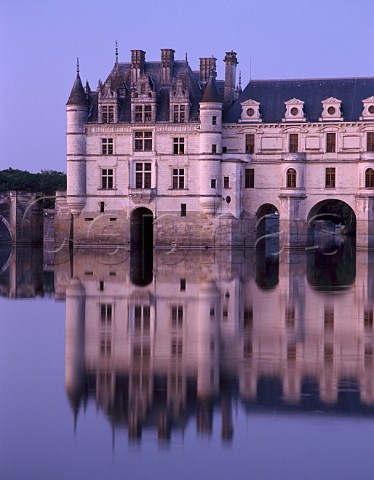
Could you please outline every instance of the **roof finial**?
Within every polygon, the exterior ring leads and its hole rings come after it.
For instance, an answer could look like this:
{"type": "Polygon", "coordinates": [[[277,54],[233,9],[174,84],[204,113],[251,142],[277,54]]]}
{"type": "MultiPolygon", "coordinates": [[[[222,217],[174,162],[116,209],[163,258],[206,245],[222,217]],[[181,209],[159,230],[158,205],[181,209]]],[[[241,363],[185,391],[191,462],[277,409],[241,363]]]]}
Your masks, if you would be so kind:
{"type": "Polygon", "coordinates": [[[118,64],[118,41],[116,40],[115,46],[116,44],[115,53],[115,63],[118,64]]]}
{"type": "Polygon", "coordinates": [[[185,56],[185,60],[188,64],[188,55],[186,51],[185,56]]]}
{"type": "Polygon", "coordinates": [[[76,67],[77,75],[79,75],[79,59],[77,56],[77,62],[76,67]]]}
{"type": "Polygon", "coordinates": [[[241,69],[239,72],[239,88],[241,92],[242,87],[241,80],[242,80],[241,77],[241,69]]]}

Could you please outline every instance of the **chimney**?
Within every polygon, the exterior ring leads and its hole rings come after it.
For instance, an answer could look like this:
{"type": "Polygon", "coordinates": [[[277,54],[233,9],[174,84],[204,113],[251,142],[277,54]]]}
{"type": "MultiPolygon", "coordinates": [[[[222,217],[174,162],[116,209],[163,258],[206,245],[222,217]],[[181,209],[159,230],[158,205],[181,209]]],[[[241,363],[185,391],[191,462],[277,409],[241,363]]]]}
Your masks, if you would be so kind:
{"type": "Polygon", "coordinates": [[[212,56],[213,57],[201,58],[200,59],[200,81],[205,82],[207,82],[210,76],[214,76],[215,77],[217,76],[216,69],[216,61],[217,59],[212,56]]]}
{"type": "Polygon", "coordinates": [[[145,54],[146,52],[142,50],[131,50],[131,75],[132,83],[136,82],[144,72],[145,58],[145,54]]]}
{"type": "Polygon", "coordinates": [[[172,49],[161,49],[161,80],[162,84],[169,84],[173,73],[174,61],[174,55],[175,51],[172,49]]]}
{"type": "Polygon", "coordinates": [[[227,105],[235,100],[235,95],[236,73],[236,67],[238,63],[236,56],[236,52],[232,51],[226,53],[224,60],[225,64],[225,74],[224,97],[224,105],[227,105]]]}

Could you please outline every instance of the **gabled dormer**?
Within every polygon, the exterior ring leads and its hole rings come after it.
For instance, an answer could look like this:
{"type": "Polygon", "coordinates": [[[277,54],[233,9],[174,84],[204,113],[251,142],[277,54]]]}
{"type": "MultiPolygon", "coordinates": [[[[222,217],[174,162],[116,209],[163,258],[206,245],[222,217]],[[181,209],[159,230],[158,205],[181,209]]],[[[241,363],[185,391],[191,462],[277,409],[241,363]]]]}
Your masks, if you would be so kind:
{"type": "Polygon", "coordinates": [[[285,102],[285,109],[286,109],[284,118],[281,120],[284,122],[305,122],[306,120],[303,108],[304,108],[304,102],[296,98],[293,98],[285,102]]]}
{"type": "Polygon", "coordinates": [[[133,85],[131,91],[131,123],[152,123],[156,121],[156,92],[154,84],[150,76],[142,75],[133,85]]]}
{"type": "Polygon", "coordinates": [[[184,123],[189,121],[190,107],[189,91],[188,87],[184,87],[182,79],[178,78],[174,86],[170,90],[170,108],[169,121],[175,123],[184,123]]]}
{"type": "Polygon", "coordinates": [[[343,121],[343,118],[341,110],[341,100],[331,97],[322,101],[323,108],[321,116],[319,119],[321,121],[343,121]]]}
{"type": "Polygon", "coordinates": [[[362,100],[363,106],[363,110],[362,115],[359,120],[374,120],[374,96],[372,96],[362,100]]]}
{"type": "Polygon", "coordinates": [[[98,123],[117,123],[118,119],[118,103],[117,92],[111,90],[109,82],[105,82],[103,86],[99,80],[98,93],[98,123]]]}
{"type": "Polygon", "coordinates": [[[255,100],[251,99],[249,99],[241,103],[242,109],[242,111],[240,121],[242,123],[246,122],[247,123],[254,122],[259,123],[257,122],[262,122],[260,110],[260,103],[255,100]]]}

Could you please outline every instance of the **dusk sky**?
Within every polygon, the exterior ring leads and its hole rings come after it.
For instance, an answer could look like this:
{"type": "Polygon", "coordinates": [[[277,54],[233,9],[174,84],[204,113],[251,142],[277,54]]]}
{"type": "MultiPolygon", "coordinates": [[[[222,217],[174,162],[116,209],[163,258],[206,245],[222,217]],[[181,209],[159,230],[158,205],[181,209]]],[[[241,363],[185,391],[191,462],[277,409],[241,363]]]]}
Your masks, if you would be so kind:
{"type": "Polygon", "coordinates": [[[374,0],[283,0],[183,1],[159,0],[155,2],[140,0],[130,2],[125,0],[0,0],[1,62],[0,88],[1,102],[1,135],[0,168],[17,168],[37,172],[43,169],[65,170],[65,132],[66,126],[65,105],[75,77],[76,57],[80,58],[80,70],[82,81],[88,80],[92,89],[96,89],[99,78],[105,80],[114,63],[116,39],[119,45],[119,62],[129,62],[131,49],[142,49],[146,51],[146,60],[160,60],[160,48],[174,48],[176,59],[184,59],[186,52],[192,69],[199,69],[199,58],[213,55],[217,58],[218,78],[223,78],[223,59],[225,51],[236,50],[244,88],[250,79],[301,78],[374,76],[374,0]]]}

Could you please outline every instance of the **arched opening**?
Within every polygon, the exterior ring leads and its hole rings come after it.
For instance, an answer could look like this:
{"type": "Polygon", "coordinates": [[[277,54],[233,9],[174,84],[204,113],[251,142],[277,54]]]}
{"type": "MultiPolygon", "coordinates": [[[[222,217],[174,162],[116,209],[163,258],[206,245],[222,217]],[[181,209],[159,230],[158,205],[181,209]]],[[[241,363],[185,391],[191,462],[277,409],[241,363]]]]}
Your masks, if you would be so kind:
{"type": "Polygon", "coordinates": [[[352,208],[342,200],[329,199],[318,203],[310,211],[308,217],[308,244],[307,267],[307,276],[309,284],[317,289],[326,291],[343,289],[349,287],[354,281],[356,273],[355,239],[356,231],[356,217],[352,208]]]}
{"type": "Polygon", "coordinates": [[[374,169],[372,168],[368,168],[365,172],[365,188],[374,188],[374,169]]]}
{"type": "Polygon", "coordinates": [[[10,244],[12,241],[11,232],[10,234],[9,226],[8,222],[2,217],[0,215],[0,244],[10,244]]]}
{"type": "Polygon", "coordinates": [[[352,208],[346,203],[340,200],[334,199],[328,199],[317,203],[310,211],[308,217],[308,246],[314,245],[318,248],[323,249],[333,249],[339,247],[348,239],[354,243],[356,232],[356,216],[352,208]]]}
{"type": "Polygon", "coordinates": [[[278,284],[279,278],[279,213],[276,207],[271,204],[263,204],[256,212],[257,219],[256,262],[256,282],[259,287],[264,289],[273,288],[278,284]]]}
{"type": "Polygon", "coordinates": [[[140,286],[148,285],[153,280],[153,215],[152,211],[143,207],[141,207],[134,210],[131,214],[131,222],[130,239],[131,243],[130,262],[130,278],[133,284],[140,286]]]}
{"type": "Polygon", "coordinates": [[[290,168],[287,170],[286,179],[286,184],[287,188],[296,188],[296,170],[292,168],[290,168]]]}
{"type": "Polygon", "coordinates": [[[131,246],[134,247],[153,248],[153,215],[152,211],[143,207],[141,207],[134,210],[131,214],[131,228],[130,232],[131,238],[131,246]]]}

